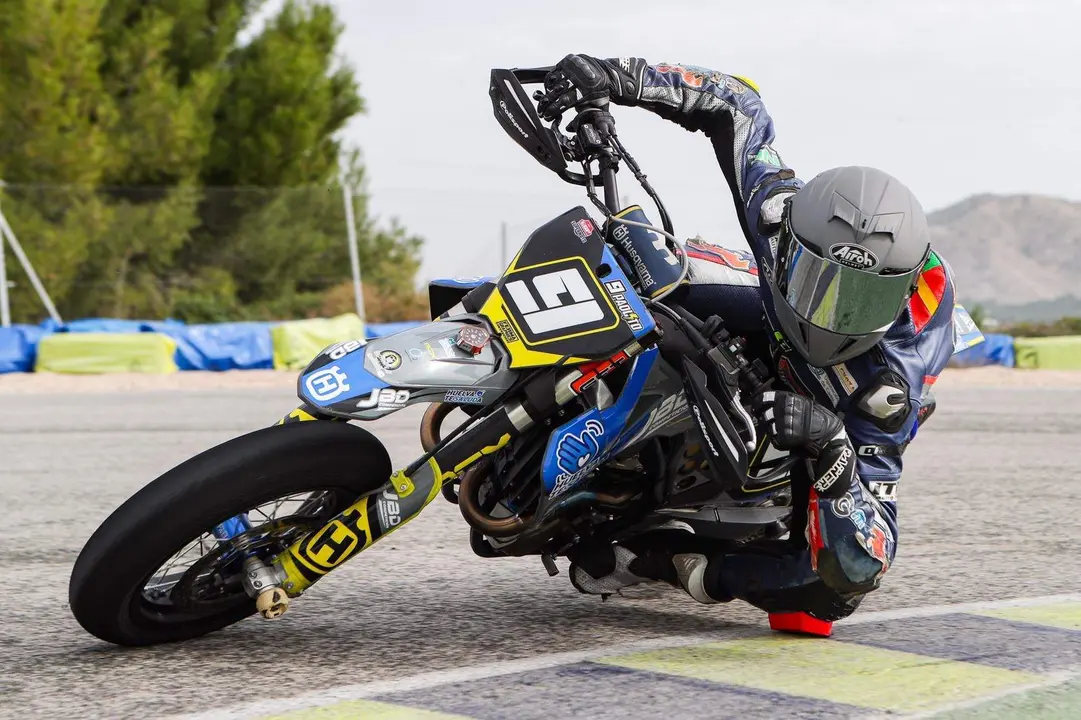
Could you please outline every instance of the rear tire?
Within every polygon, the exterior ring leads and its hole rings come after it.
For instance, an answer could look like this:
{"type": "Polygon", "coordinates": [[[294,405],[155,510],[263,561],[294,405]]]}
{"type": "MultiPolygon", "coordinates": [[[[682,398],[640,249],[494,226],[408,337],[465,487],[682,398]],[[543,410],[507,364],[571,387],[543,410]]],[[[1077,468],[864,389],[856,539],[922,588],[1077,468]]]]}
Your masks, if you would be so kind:
{"type": "Polygon", "coordinates": [[[69,599],[73,615],[88,632],[103,640],[121,645],[145,645],[191,639],[230,625],[256,612],[254,600],[243,594],[229,598],[219,607],[186,616],[181,612],[158,612],[143,596],[143,586],[158,568],[193,540],[230,517],[289,494],[328,489],[331,506],[323,514],[329,519],[361,497],[378,489],[388,481],[392,466],[385,448],[370,432],[344,422],[312,421],[264,428],[231,440],[195,456],[150,483],[114,511],[88,540],[74,565],[69,587],[69,599]]]}

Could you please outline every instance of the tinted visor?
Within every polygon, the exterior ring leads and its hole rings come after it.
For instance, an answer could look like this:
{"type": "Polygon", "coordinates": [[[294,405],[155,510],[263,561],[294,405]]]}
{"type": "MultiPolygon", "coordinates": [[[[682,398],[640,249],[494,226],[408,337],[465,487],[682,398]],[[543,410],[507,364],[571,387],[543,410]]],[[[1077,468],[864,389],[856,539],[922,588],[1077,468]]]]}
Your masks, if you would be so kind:
{"type": "Polygon", "coordinates": [[[817,327],[842,335],[864,335],[884,330],[894,323],[905,305],[923,262],[907,272],[883,275],[845,266],[816,254],[801,242],[785,223],[778,252],[778,288],[789,306],[800,318],[817,327]]]}

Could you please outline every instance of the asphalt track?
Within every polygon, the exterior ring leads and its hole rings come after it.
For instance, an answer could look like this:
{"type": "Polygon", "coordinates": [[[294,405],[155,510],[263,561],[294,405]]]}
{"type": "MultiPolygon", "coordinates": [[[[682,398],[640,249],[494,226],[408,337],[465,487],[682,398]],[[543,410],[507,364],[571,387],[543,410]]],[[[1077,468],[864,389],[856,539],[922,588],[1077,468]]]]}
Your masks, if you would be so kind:
{"type": "MultiPolygon", "coordinates": [[[[416,718],[695,717],[835,717],[946,712],[946,717],[1081,717],[1081,604],[1077,552],[1081,538],[1081,487],[1075,478],[1081,425],[1081,388],[954,388],[943,378],[938,412],[908,453],[900,491],[902,536],[898,561],[852,622],[838,624],[834,640],[792,639],[769,634],[763,614],[742,604],[705,607],[663,586],[636,588],[606,602],[576,594],[563,575],[550,579],[536,558],[481,560],[469,551],[464,523],[454,507],[437,500],[421,517],[318,584],[278,623],[253,620],[187,644],[132,650],[111,647],[85,634],[70,615],[65,597],[71,565],[85,539],[114,507],[150,479],[204,448],[277,419],[294,405],[289,389],[103,394],[0,394],[0,485],[6,517],[0,531],[0,717],[146,717],[162,715],[416,718]],[[1037,604],[985,604],[992,600],[1066,594],[1037,604]],[[983,603],[959,608],[923,608],[956,603],[983,603]]],[[[416,411],[408,410],[374,425],[399,465],[417,454],[416,411]]]]}

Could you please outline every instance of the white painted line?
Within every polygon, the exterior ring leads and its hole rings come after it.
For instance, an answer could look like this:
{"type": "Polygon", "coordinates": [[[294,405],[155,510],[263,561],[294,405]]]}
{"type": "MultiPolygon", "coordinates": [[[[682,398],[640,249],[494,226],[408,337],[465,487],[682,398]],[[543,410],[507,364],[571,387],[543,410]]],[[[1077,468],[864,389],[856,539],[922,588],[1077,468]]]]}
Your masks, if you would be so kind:
{"type": "MultiPolygon", "coordinates": [[[[730,632],[715,632],[650,639],[632,643],[592,648],[587,650],[540,655],[528,658],[422,673],[404,678],[347,685],[315,691],[288,698],[258,701],[195,714],[171,716],[175,720],[230,720],[273,715],[392,693],[406,692],[462,682],[532,671],[630,653],[682,647],[733,639],[743,635],[730,632]]],[[[905,608],[856,614],[842,621],[843,625],[864,624],[1015,607],[1046,605],[1067,602],[1081,602],[1081,594],[1064,594],[1047,596],[905,608]]],[[[1061,684],[1079,675],[1072,671],[1069,676],[1049,675],[1048,681],[1013,689],[1002,696],[1039,688],[1061,684]]],[[[988,695],[970,703],[974,705],[997,698],[997,695],[988,695]]],[[[750,626],[736,627],[739,631],[750,626]]]]}

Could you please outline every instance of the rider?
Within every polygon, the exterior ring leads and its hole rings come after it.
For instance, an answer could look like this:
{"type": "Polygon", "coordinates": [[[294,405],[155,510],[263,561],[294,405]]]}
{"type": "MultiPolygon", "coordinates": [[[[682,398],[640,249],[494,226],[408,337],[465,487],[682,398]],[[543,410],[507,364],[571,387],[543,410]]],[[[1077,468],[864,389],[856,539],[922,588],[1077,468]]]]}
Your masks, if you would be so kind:
{"type": "MultiPolygon", "coordinates": [[[[865,594],[877,588],[895,555],[897,536],[896,500],[904,450],[915,434],[922,401],[952,353],[953,280],[947,267],[930,246],[927,221],[920,204],[905,185],[882,171],[864,167],[835,167],[802,184],[773,149],[774,128],[756,86],[746,79],[690,65],[650,65],[641,58],[604,59],[569,54],[549,73],[539,111],[550,120],[568,107],[590,103],[603,113],[607,102],[642,107],[709,138],[731,190],[753,257],[703,243],[689,243],[690,285],[677,297],[690,311],[723,317],[729,329],[764,346],[787,390],[766,391],[753,400],[753,410],[779,450],[802,450],[811,458],[807,472],[793,473],[793,519],[806,529],[783,540],[763,540],[736,547],[679,530],[655,530],[615,545],[592,548],[572,556],[571,580],[581,592],[604,595],[637,583],[659,579],[678,586],[703,604],[742,599],[780,618],[786,616],[832,621],[852,614],[865,594]]],[[[653,251],[649,242],[634,245],[641,255],[653,251]]]]}

